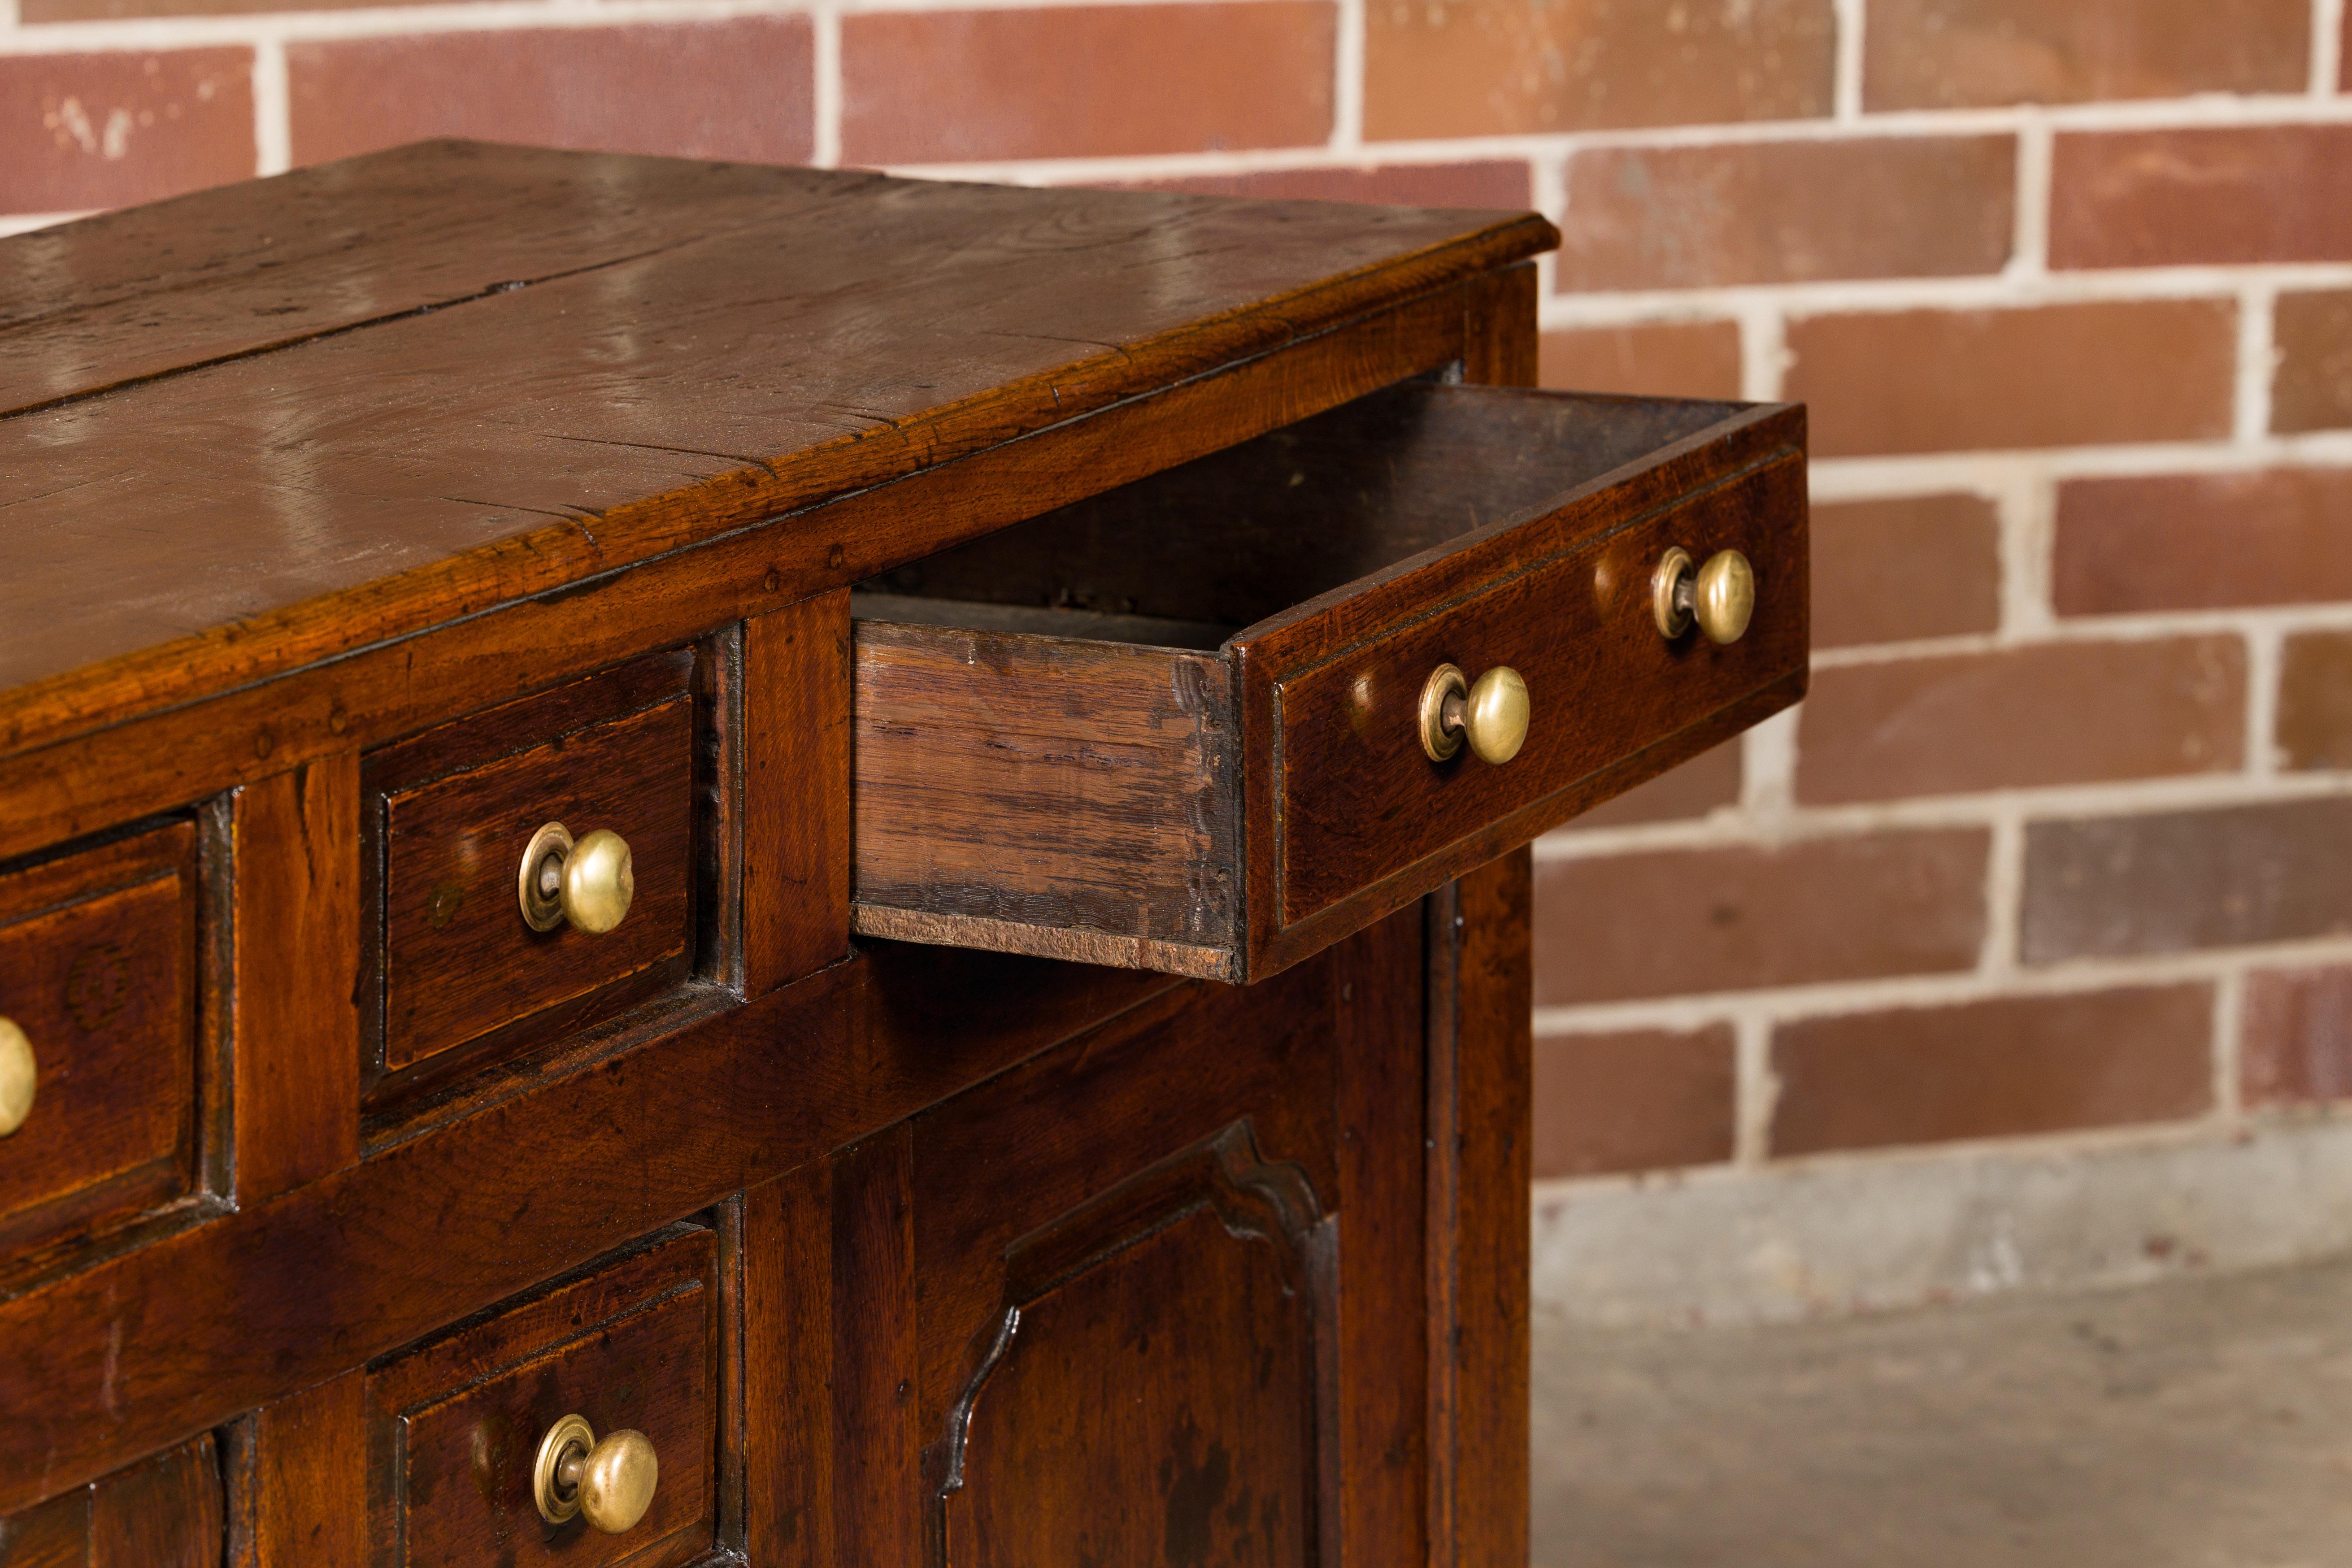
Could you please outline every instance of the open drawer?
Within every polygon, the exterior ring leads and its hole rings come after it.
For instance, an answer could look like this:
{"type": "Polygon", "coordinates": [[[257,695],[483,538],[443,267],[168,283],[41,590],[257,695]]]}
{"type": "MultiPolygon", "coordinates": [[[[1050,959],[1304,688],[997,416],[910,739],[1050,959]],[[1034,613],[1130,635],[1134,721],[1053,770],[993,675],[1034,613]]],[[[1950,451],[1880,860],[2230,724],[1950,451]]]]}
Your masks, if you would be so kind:
{"type": "MultiPolygon", "coordinates": [[[[1583,810],[1696,753],[1802,695],[1809,638],[1803,408],[1551,394],[1414,381],[903,568],[856,594],[854,929],[872,936],[1034,953],[1242,982],[1275,972],[1583,810]],[[1752,569],[1752,612],[1741,635],[1722,643],[1685,621],[1659,570],[1677,548],[1699,565],[1737,551],[1752,569]],[[1467,746],[1461,701],[1444,702],[1447,665],[1481,698],[1467,746]],[[1516,709],[1505,678],[1476,684],[1497,666],[1518,673],[1527,700],[1516,709]],[[1503,750],[1522,710],[1524,744],[1501,763],[1476,753],[1503,750]]],[[[1737,618],[1738,572],[1728,561],[1709,575],[1717,632],[1737,618]]]]}

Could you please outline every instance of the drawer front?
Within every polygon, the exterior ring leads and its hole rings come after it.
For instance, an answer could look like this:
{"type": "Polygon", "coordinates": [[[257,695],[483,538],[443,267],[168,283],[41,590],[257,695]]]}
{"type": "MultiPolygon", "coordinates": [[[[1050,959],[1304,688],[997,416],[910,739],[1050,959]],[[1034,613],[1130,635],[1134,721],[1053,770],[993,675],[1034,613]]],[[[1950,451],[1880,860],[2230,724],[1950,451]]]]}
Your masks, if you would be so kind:
{"type": "Polygon", "coordinates": [[[193,1190],[198,1087],[193,1005],[196,904],[194,829],[183,823],[0,878],[0,1011],[22,1037],[0,1037],[0,1050],[30,1054],[33,1101],[16,1130],[0,1140],[0,1244],[14,1251],[165,1203],[193,1190]]]}
{"type": "MultiPolygon", "coordinates": [[[[1272,683],[1277,902],[1285,926],[1300,921],[1698,724],[1806,663],[1809,590],[1804,533],[1789,523],[1806,510],[1804,463],[1790,451],[1593,539],[1564,540],[1561,552],[1525,564],[1512,561],[1492,579],[1420,604],[1406,624],[1272,683]],[[1501,765],[1481,762],[1466,745],[1445,762],[1433,761],[1421,744],[1421,692],[1433,671],[1449,663],[1471,679],[1501,665],[1525,679],[1531,712],[1522,750],[1501,765]],[[1723,549],[1740,551],[1755,573],[1755,609],[1745,635],[1720,647],[1693,627],[1670,639],[1659,631],[1653,611],[1652,575],[1671,546],[1702,562],[1723,549]]],[[[1539,534],[1556,520],[1527,525],[1539,534]]]]}
{"type": "Polygon", "coordinates": [[[716,1248],[709,1231],[680,1226],[636,1252],[395,1362],[371,1378],[371,1440],[376,1461],[378,1562],[410,1568],[473,1568],[479,1564],[563,1564],[570,1568],[677,1564],[709,1552],[717,1542],[715,1467],[718,1403],[716,1248]],[[604,1533],[583,1513],[551,1524],[538,1506],[538,1458],[544,1436],[569,1415],[582,1417],[600,1445],[626,1431],[643,1435],[656,1461],[653,1498],[639,1520],[616,1533],[604,1533]]]}
{"type": "Polygon", "coordinates": [[[224,1493],[214,1440],[209,1435],[0,1521],[0,1568],[217,1568],[224,1554],[224,1493]]]}
{"type": "Polygon", "coordinates": [[[372,868],[379,1009],[371,1022],[375,1096],[515,1052],[579,1022],[593,1005],[618,1005],[675,983],[690,966],[693,926],[696,725],[691,653],[666,654],[455,723],[370,758],[364,788],[373,805],[372,868]],[[635,891],[618,925],[593,933],[561,918],[551,930],[535,930],[519,902],[518,874],[535,835],[547,823],[562,823],[575,841],[599,829],[619,835],[628,847],[635,891]]]}

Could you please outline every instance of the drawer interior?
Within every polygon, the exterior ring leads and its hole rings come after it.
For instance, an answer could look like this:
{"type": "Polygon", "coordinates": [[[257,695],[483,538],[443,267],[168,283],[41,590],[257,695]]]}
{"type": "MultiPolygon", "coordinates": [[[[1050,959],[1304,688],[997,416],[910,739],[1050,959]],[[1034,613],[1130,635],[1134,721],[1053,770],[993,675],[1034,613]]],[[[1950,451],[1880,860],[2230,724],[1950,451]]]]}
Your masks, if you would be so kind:
{"type": "Polygon", "coordinates": [[[1403,384],[1226,450],[1045,514],[866,582],[852,600],[858,619],[1201,650],[1215,649],[1238,632],[1484,527],[1552,504],[1562,495],[1727,420],[1744,406],[1737,404],[1550,394],[1420,381],[1403,384]]]}

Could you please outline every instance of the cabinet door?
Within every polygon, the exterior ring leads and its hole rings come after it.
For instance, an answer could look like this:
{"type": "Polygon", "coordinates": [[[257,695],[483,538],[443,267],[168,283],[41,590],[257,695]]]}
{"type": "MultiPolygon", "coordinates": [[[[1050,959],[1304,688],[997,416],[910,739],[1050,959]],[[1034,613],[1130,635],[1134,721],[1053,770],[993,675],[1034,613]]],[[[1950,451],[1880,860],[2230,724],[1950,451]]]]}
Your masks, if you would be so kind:
{"type": "MultiPolygon", "coordinates": [[[[797,1446],[764,1458],[751,1422],[755,1561],[762,1517],[792,1521],[771,1539],[787,1563],[917,1562],[975,1568],[1039,1564],[1244,1564],[1290,1568],[1340,1561],[1404,1562],[1422,1552],[1426,1483],[1421,921],[1408,915],[1249,989],[1171,984],[1097,1026],[748,1204],[752,1403],[771,1385],[787,1401],[828,1388],[831,1409],[782,1413],[797,1446]],[[761,1283],[778,1251],[791,1251],[823,1278],[761,1283]]],[[[1037,989],[1101,984],[1076,968],[1006,959],[1038,972],[1037,989]]],[[[879,1040],[877,1050],[948,1048],[945,1042],[879,1040]]]]}

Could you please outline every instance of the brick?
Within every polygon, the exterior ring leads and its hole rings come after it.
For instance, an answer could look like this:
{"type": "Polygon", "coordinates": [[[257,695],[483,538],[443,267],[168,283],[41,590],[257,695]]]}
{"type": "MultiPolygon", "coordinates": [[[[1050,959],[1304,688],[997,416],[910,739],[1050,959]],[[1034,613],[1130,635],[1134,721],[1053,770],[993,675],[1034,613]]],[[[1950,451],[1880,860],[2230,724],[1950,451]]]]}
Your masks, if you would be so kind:
{"type": "Polygon", "coordinates": [[[1804,803],[1825,804],[2232,771],[2242,765],[2247,682],[2243,645],[2236,636],[2219,635],[2149,641],[2058,643],[1832,668],[1815,671],[1800,720],[1797,795],[1804,803]]]}
{"type": "Polygon", "coordinates": [[[1435,207],[1524,209],[1532,205],[1531,170],[1525,161],[1496,159],[1457,163],[1309,167],[1119,182],[1113,188],[1184,192],[1267,199],[1299,199],[1435,207]]]}
{"type": "Polygon", "coordinates": [[[250,50],[241,47],[0,57],[0,211],[14,213],[67,212],[141,203],[253,175],[256,166],[250,50]]]}
{"type": "Polygon", "coordinates": [[[1732,1030],[1721,1025],[1694,1032],[1642,1031],[1538,1038],[1534,1044],[1532,1166],[1536,1178],[1559,1178],[1722,1163],[1731,1157],[1735,1119],[1735,1065],[1732,1030]]]}
{"type": "Polygon", "coordinates": [[[2010,310],[1917,310],[1826,315],[1792,321],[1786,335],[1791,360],[1784,395],[1811,404],[1811,447],[1815,457],[2026,448],[2226,437],[2231,431],[2235,373],[2235,310],[2227,301],[2189,299],[2068,304],[2010,310]]]}
{"type": "Polygon", "coordinates": [[[2306,83],[2310,7],[2301,0],[1872,0],[1864,31],[1864,96],[1867,110],[1906,110],[2180,96],[2200,92],[2302,92],[2306,83]]]}
{"type": "Polygon", "coordinates": [[[1612,827],[1700,817],[1716,809],[1736,804],[1741,792],[1742,773],[1741,744],[1736,737],[1576,817],[1570,828],[1612,827]]]}
{"type": "Polygon", "coordinates": [[[2086,957],[2174,952],[2352,933],[2352,798],[2325,798],[2189,811],[2032,824],[2027,834],[2021,936],[2024,958],[2037,963],[2086,957]]]}
{"type": "Polygon", "coordinates": [[[1832,110],[1834,30],[1832,0],[1743,0],[1738,5],[1657,5],[1649,0],[1373,0],[1366,6],[1365,135],[1375,140],[1552,132],[1612,127],[1699,124],[1823,117],[1832,110]]]}
{"type": "Polygon", "coordinates": [[[2332,967],[2305,970],[2257,972],[2247,976],[2243,996],[2240,1048],[2242,1097],[2249,1106],[2269,1106],[2352,1099],[2352,968],[2332,967]]]}
{"type": "Polygon", "coordinates": [[[2352,426],[2352,291],[2286,292],[2277,298],[2273,321],[2274,340],[2279,354],[2272,386],[2272,428],[2289,433],[2352,426]]]}
{"type": "Polygon", "coordinates": [[[2331,631],[2289,636],[2284,645],[2274,739],[2282,763],[2296,770],[2352,770],[2352,633],[2331,631]]]}
{"type": "Polygon", "coordinates": [[[2195,984],[2118,990],[2074,995],[2007,997],[1951,1006],[1915,1008],[1801,1020],[1776,1030],[1770,1053],[1779,1086],[1770,1134],[1771,1152],[1787,1154],[2039,1133],[2182,1119],[2210,1110],[2211,988],[2195,984]]]}
{"type": "Polygon", "coordinates": [[[2060,135],[2055,142],[2049,247],[2051,265],[2064,268],[2352,259],[2352,124],[2224,128],[2060,135]]]}
{"type": "Polygon", "coordinates": [[[1156,153],[1321,144],[1331,133],[1337,14],[1324,0],[1251,0],[1234,4],[1148,5],[850,15],[842,20],[842,152],[848,162],[878,164],[1156,153]]]}
{"type": "Polygon", "coordinates": [[[1534,936],[1535,999],[1538,1005],[1565,1005],[1965,970],[1976,965],[1985,930],[1984,882],[1989,835],[1979,829],[1948,829],[1811,839],[1776,847],[1709,847],[1538,862],[1536,871],[1534,936]]]}
{"type": "Polygon", "coordinates": [[[1655,289],[1994,273],[2008,263],[2014,234],[2015,139],[2008,134],[1962,137],[1873,137],[1844,141],[1792,141],[1692,147],[1599,149],[1574,153],[1568,162],[1566,216],[1556,276],[1561,291],[1655,289]]]}
{"type": "Polygon", "coordinates": [[[1544,332],[1539,340],[1539,384],[1553,389],[1646,395],[1733,399],[1740,395],[1742,361],[1739,331],[1735,321],[1713,321],[1563,329],[1544,332]]]}
{"type": "Polygon", "coordinates": [[[2352,468],[2283,468],[2248,473],[2194,474],[2075,480],[2059,487],[2053,565],[2053,601],[2060,615],[2075,616],[2352,600],[2352,468]]]}
{"type": "Polygon", "coordinates": [[[1811,526],[1811,622],[1813,646],[1819,648],[1991,632],[1999,624],[2000,587],[1999,524],[1992,501],[1971,494],[1934,495],[1813,505],[1811,526]]]}
{"type": "Polygon", "coordinates": [[[813,41],[805,17],[780,16],[663,25],[482,31],[289,44],[287,48],[294,158],[306,164],[433,136],[453,135],[572,148],[766,162],[803,162],[813,149],[813,41]]]}

